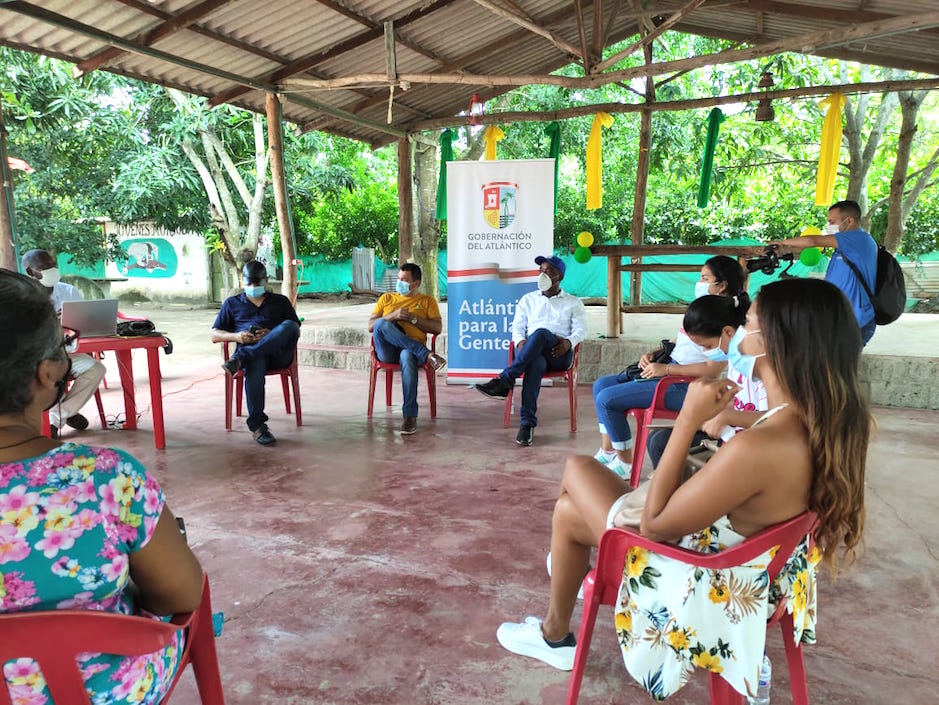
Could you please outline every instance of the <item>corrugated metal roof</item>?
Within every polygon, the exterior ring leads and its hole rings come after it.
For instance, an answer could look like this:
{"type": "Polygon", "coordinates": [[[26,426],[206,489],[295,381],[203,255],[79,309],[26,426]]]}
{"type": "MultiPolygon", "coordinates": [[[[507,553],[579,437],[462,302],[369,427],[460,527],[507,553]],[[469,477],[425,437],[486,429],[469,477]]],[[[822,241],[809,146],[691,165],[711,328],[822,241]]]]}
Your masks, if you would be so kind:
{"type": "MultiPolygon", "coordinates": [[[[346,0],[342,2],[227,0],[47,0],[30,2],[0,2],[0,44],[34,51],[82,64],[89,70],[108,70],[181,89],[262,112],[267,90],[283,92],[285,117],[303,127],[326,130],[380,145],[406,134],[428,119],[453,117],[465,109],[473,92],[487,99],[512,87],[488,84],[483,77],[543,75],[571,62],[582,51],[574,3],[567,0],[346,0]],[[284,79],[335,79],[386,73],[383,22],[395,21],[397,74],[479,74],[479,81],[447,84],[418,82],[396,90],[391,123],[386,125],[389,86],[360,85],[334,89],[284,90],[284,79]]],[[[674,29],[755,44],[792,40],[828,30],[843,34],[858,27],[862,30],[823,45],[809,41],[793,45],[810,53],[939,75],[939,4],[934,0],[866,0],[859,10],[857,0],[742,0],[736,3],[708,0],[682,17],[674,29]]],[[[637,32],[637,17],[632,3],[602,3],[601,29],[605,48],[637,32]]],[[[688,5],[688,0],[667,0],[648,4],[643,25],[652,28],[688,5]]],[[[594,2],[582,0],[587,51],[593,52],[594,2]]]]}

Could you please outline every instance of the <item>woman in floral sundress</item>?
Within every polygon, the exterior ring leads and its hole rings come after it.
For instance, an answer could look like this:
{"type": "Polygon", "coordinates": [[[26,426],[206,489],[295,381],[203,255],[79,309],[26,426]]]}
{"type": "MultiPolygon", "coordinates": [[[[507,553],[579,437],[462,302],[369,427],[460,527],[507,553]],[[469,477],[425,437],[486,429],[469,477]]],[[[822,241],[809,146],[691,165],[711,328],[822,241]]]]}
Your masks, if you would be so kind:
{"type": "MultiPolygon", "coordinates": [[[[52,441],[40,435],[42,410],[55,405],[63,394],[70,370],[66,350],[74,343],[73,332],[64,336],[46,290],[39,283],[13,272],[0,269],[0,326],[5,338],[0,350],[0,612],[77,608],[156,616],[193,611],[201,601],[202,569],[182,537],[157,483],[139,462],[121,450],[52,441]]],[[[89,653],[78,660],[94,705],[159,702],[176,672],[183,639],[181,632],[164,651],[130,658],[89,653]]],[[[8,687],[15,705],[42,705],[50,700],[42,675],[33,659],[23,658],[2,664],[3,687],[8,687]]]]}
{"type": "MultiPolygon", "coordinates": [[[[616,627],[628,671],[658,700],[681,688],[696,666],[721,673],[739,692],[750,692],[755,685],[762,656],[767,605],[781,593],[790,598],[798,639],[814,640],[814,564],[820,558],[834,574],[839,553],[851,561],[863,527],[864,472],[871,417],[857,378],[862,339],[849,302],[837,288],[820,280],[794,279],[765,285],[728,347],[735,368],[766,386],[769,410],[761,422],[725,444],[702,469],[683,482],[684,459],[695,431],[730,403],[738,387],[726,380],[697,380],[692,384],[642,506],[639,532],[652,539],[711,553],[736,544],[763,529],[811,510],[819,515],[814,537],[818,551],[809,556],[805,543],[796,549],[775,586],[767,586],[764,559],[739,570],[702,573],[647,551],[630,551],[616,610],[616,627]]],[[[521,623],[504,623],[496,634],[501,644],[512,652],[536,658],[563,670],[571,670],[577,645],[569,627],[578,589],[588,568],[590,551],[629,499],[629,487],[592,458],[579,455],[568,460],[553,517],[551,594],[544,620],[531,616],[521,623]]]]}

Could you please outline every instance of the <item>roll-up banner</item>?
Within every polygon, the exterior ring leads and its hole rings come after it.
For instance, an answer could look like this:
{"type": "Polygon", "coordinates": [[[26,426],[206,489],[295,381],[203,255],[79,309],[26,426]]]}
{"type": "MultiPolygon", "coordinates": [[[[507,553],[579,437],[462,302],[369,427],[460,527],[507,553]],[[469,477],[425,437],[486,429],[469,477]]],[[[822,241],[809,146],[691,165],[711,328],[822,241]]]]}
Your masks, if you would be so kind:
{"type": "Polygon", "coordinates": [[[487,380],[506,367],[516,302],[523,294],[535,290],[539,270],[533,258],[553,254],[554,159],[500,160],[472,162],[451,162],[447,163],[448,241],[448,351],[447,382],[464,384],[487,380]]]}

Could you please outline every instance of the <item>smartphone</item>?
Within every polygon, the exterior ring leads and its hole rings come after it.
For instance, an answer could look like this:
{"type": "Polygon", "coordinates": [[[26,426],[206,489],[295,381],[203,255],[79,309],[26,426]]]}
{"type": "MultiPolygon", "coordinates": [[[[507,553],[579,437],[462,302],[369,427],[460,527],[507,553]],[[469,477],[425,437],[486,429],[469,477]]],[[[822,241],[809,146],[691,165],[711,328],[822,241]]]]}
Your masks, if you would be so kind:
{"type": "Polygon", "coordinates": [[[184,539],[188,544],[188,538],[185,523],[183,517],[176,517],[176,519],[180,533],[181,533],[184,539]]]}
{"type": "Polygon", "coordinates": [[[249,328],[249,332],[253,335],[257,334],[260,329],[256,326],[252,324],[249,328]]]}

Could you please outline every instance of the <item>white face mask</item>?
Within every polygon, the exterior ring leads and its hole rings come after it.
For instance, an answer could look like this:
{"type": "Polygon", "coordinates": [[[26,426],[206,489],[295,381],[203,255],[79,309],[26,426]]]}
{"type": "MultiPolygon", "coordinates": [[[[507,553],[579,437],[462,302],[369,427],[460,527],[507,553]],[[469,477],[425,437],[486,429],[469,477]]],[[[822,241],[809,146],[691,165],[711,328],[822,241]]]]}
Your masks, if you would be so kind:
{"type": "Polygon", "coordinates": [[[39,282],[44,286],[48,288],[53,288],[60,280],[60,272],[58,268],[54,267],[41,271],[39,282]]]}
{"type": "Polygon", "coordinates": [[[835,224],[829,223],[826,227],[827,234],[832,235],[837,235],[840,231],[840,224],[835,224]]]}
{"type": "Polygon", "coordinates": [[[710,284],[706,281],[700,280],[695,283],[695,299],[702,297],[710,294],[709,290],[710,284]]]}
{"type": "Polygon", "coordinates": [[[541,272],[538,279],[537,285],[539,290],[543,292],[550,290],[553,286],[553,282],[550,276],[545,272],[541,272]]]}

